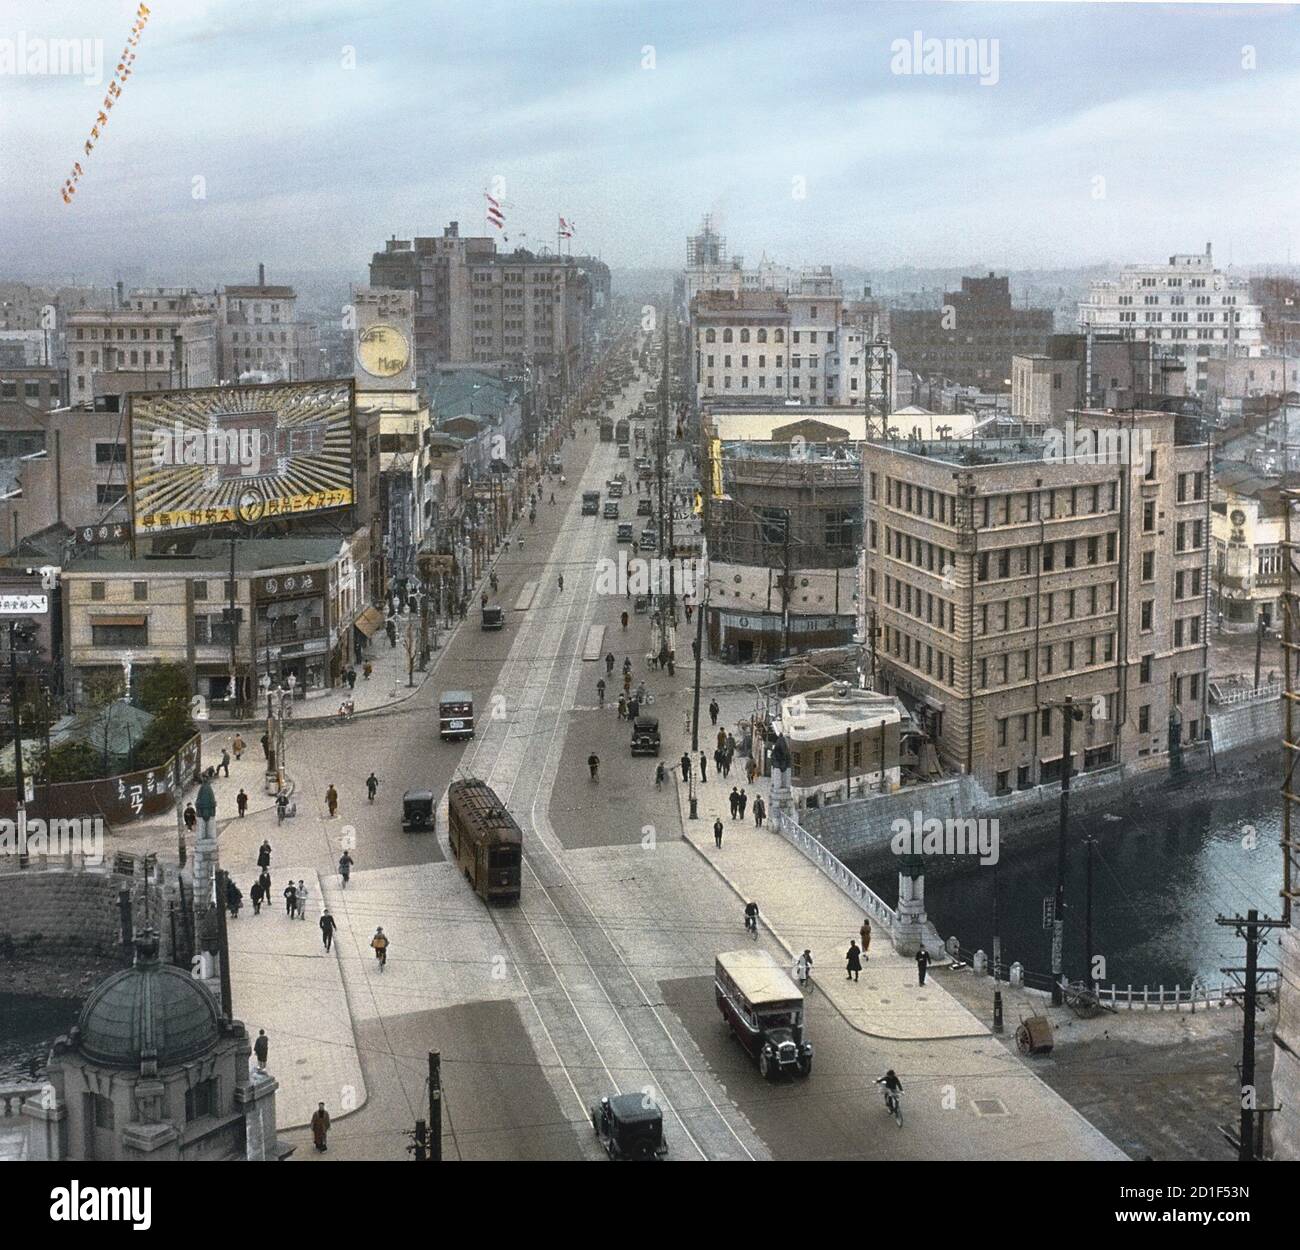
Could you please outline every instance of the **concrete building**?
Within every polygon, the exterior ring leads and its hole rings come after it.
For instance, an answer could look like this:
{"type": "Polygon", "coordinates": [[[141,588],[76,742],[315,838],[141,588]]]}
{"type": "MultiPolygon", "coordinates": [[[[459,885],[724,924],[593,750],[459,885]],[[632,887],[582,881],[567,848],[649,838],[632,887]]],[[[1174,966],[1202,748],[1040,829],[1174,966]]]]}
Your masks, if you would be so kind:
{"type": "Polygon", "coordinates": [[[1063,766],[1061,701],[1069,694],[1088,714],[1074,735],[1075,769],[1161,766],[1171,745],[1198,742],[1206,735],[1207,602],[1210,542],[1210,473],[1198,425],[1169,413],[1084,411],[1073,415],[1090,448],[1081,453],[1053,438],[874,447],[866,470],[862,636],[868,639],[877,689],[901,696],[950,767],[975,775],[990,792],[1023,789],[1058,780],[1063,766]]]}
{"type": "Polygon", "coordinates": [[[1053,311],[1045,308],[1014,308],[1007,278],[989,273],[986,278],[963,277],[960,291],[945,293],[941,309],[892,308],[889,317],[891,343],[901,364],[919,374],[943,376],[965,386],[974,386],[990,392],[1006,390],[1014,354],[1040,353],[1053,329],[1053,311]]]}
{"type": "Polygon", "coordinates": [[[791,652],[851,642],[856,629],[857,552],[860,541],[862,460],[858,446],[836,440],[834,445],[807,441],[816,428],[787,425],[785,442],[723,444],[721,448],[721,495],[710,503],[707,530],[710,588],[706,624],[709,654],[737,663],[762,662],[791,652]],[[797,459],[792,457],[790,440],[797,435],[805,439],[797,459]]]}
{"type": "Polygon", "coordinates": [[[1212,607],[1218,626],[1229,633],[1253,631],[1262,618],[1270,628],[1282,624],[1280,600],[1283,588],[1283,550],[1285,509],[1278,480],[1262,478],[1252,466],[1234,462],[1219,462],[1215,467],[1211,513],[1212,554],[1210,575],[1212,607]]]}
{"type": "Polygon", "coordinates": [[[268,381],[293,381],[314,380],[325,376],[318,327],[312,322],[297,319],[297,292],[290,286],[265,284],[265,267],[259,264],[257,284],[225,286],[216,298],[220,361],[219,370],[221,382],[234,383],[247,373],[265,374],[268,381]]]}
{"type": "Polygon", "coordinates": [[[148,928],[137,934],[134,966],[105,979],[91,993],[72,1032],[55,1042],[46,1084],[21,1101],[18,1119],[22,1139],[6,1132],[4,1158],[51,1161],[270,1161],[286,1157],[293,1149],[277,1141],[275,1096],[279,1084],[265,1070],[251,1069],[252,1044],[244,1024],[224,1017],[215,994],[187,971],[159,961],[157,932],[148,928]]]}
{"type": "Polygon", "coordinates": [[[1289,354],[1300,349],[1300,279],[1290,276],[1266,276],[1251,278],[1249,284],[1250,299],[1260,308],[1265,344],[1276,354],[1289,354]]]}
{"type": "Polygon", "coordinates": [[[1187,392],[1202,395],[1208,379],[1208,359],[1213,356],[1257,356],[1263,350],[1263,317],[1260,307],[1252,302],[1249,283],[1215,266],[1209,243],[1204,254],[1174,254],[1163,264],[1138,264],[1126,266],[1118,278],[1093,282],[1087,299],[1079,304],[1080,329],[1155,342],[1184,359],[1187,392]]]}
{"type": "Polygon", "coordinates": [[[215,385],[219,367],[216,301],[189,288],[135,289],[112,310],[84,310],[69,315],[67,331],[69,402],[73,407],[96,406],[108,411],[118,411],[127,392],[215,385]]]}
{"type": "Polygon", "coordinates": [[[1204,409],[1223,428],[1261,417],[1271,420],[1277,418],[1284,408],[1293,413],[1300,398],[1300,354],[1285,357],[1271,354],[1248,357],[1210,357],[1206,363],[1204,409]]]}
{"type": "Polygon", "coordinates": [[[343,668],[357,656],[353,625],[369,601],[369,530],[364,528],[345,538],[283,537],[234,541],[233,605],[240,619],[232,626],[231,542],[203,539],[187,542],[177,554],[147,555],[134,559],[122,554],[76,557],[63,568],[62,579],[66,684],[78,701],[86,679],[97,672],[120,671],[125,654],[136,664],[183,663],[194,673],[194,692],[216,703],[230,698],[232,665],[245,698],[255,693],[265,676],[281,686],[292,673],[297,689],[317,689],[337,685],[343,668]]]}
{"type": "Polygon", "coordinates": [[[900,733],[908,714],[897,698],[836,683],[782,700],[781,723],[791,755],[791,796],[798,811],[893,790],[901,784],[900,733]]]}

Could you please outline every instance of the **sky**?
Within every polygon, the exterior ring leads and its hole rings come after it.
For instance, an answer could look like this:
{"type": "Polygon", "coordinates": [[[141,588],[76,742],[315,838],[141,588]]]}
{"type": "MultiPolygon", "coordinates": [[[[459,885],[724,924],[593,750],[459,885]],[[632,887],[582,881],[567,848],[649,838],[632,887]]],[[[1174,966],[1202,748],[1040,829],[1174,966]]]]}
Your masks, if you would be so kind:
{"type": "Polygon", "coordinates": [[[464,233],[486,234],[484,191],[502,188],[509,245],[553,246],[559,214],[576,223],[572,247],[620,267],[681,267],[687,237],[709,211],[738,255],[801,265],[1048,268],[1157,259],[1214,245],[1217,260],[1248,265],[1300,261],[1296,207],[1300,200],[1300,31],[1295,6],[700,0],[152,0],[132,71],[90,156],[83,149],[135,16],[136,0],[0,0],[0,275],[106,280],[122,272],[155,280],[251,281],[256,266],[364,280],[369,257],[391,235],[436,234],[453,219],[464,233]],[[47,39],[101,40],[105,76],[13,73],[15,57],[47,39]],[[973,38],[984,55],[985,74],[911,72],[898,42],[973,38]],[[76,160],[83,167],[71,205],[58,192],[76,160]]]}

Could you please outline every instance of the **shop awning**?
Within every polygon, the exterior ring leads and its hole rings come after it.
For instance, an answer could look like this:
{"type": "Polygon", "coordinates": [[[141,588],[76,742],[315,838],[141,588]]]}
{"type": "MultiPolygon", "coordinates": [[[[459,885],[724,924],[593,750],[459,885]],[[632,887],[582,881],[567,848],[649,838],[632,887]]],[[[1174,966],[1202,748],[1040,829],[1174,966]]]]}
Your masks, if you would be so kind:
{"type": "Polygon", "coordinates": [[[384,617],[382,610],[374,606],[369,606],[357,617],[354,623],[355,627],[368,638],[372,637],[383,625],[384,617]]]}
{"type": "Polygon", "coordinates": [[[90,616],[90,622],[91,626],[144,626],[147,622],[147,617],[141,613],[136,615],[118,615],[90,616]]]}

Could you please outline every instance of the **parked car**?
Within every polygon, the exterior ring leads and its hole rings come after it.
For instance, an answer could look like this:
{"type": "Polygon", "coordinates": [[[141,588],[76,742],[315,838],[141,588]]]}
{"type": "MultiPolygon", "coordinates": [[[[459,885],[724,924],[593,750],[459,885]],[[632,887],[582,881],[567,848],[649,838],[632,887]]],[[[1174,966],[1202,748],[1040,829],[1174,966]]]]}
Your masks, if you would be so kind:
{"type": "Polygon", "coordinates": [[[649,498],[639,499],[637,506],[637,516],[653,516],[653,501],[649,498]]]}
{"type": "Polygon", "coordinates": [[[667,1155],[668,1147],[663,1138],[662,1112],[651,1097],[642,1093],[601,1097],[600,1103],[590,1108],[593,1130],[612,1160],[654,1161],[667,1155]]]}
{"type": "Polygon", "coordinates": [[[607,500],[604,505],[603,514],[604,519],[618,519],[620,512],[620,506],[618,500],[607,500]]]}
{"type": "Polygon", "coordinates": [[[486,631],[503,629],[505,624],[504,610],[499,605],[489,605],[481,609],[481,629],[486,631]]]}

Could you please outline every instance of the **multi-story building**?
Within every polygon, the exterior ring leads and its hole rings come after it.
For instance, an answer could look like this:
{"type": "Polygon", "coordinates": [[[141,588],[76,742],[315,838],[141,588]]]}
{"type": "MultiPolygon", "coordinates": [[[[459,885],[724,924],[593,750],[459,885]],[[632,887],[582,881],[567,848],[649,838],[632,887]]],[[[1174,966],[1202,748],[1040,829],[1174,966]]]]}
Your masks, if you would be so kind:
{"type": "Polygon", "coordinates": [[[1166,264],[1138,264],[1126,266],[1118,278],[1093,282],[1087,299],[1078,306],[1081,329],[1154,342],[1185,360],[1187,393],[1203,394],[1207,379],[1208,361],[1211,356],[1259,356],[1263,347],[1263,319],[1260,307],[1252,302],[1249,283],[1215,267],[1209,243],[1204,254],[1174,254],[1166,264]]]}
{"type": "Polygon", "coordinates": [[[1278,480],[1262,478],[1252,466],[1230,461],[1215,464],[1211,525],[1213,549],[1210,576],[1212,605],[1218,627],[1231,633],[1254,630],[1262,619],[1268,627],[1280,624],[1283,581],[1283,553],[1285,509],[1278,480]]]}
{"type": "Polygon", "coordinates": [[[75,407],[94,406],[117,412],[127,392],[213,385],[218,381],[218,341],[215,299],[188,288],[135,289],[112,310],[79,310],[68,317],[67,340],[70,404],[75,407]]]}
{"type": "Polygon", "coordinates": [[[1017,353],[1012,359],[1011,417],[1030,426],[1057,425],[1079,407],[1122,408],[1166,406],[1163,401],[1184,397],[1186,368],[1182,355],[1170,353],[1153,340],[1139,340],[1112,333],[1050,335],[1043,353],[1017,353]]]}
{"type": "Polygon", "coordinates": [[[1300,279],[1284,276],[1266,276],[1250,278],[1249,288],[1251,301],[1260,307],[1265,344],[1276,353],[1300,352],[1300,279]]]}
{"type": "Polygon", "coordinates": [[[963,277],[960,291],[945,293],[941,309],[892,308],[889,321],[891,341],[902,365],[921,375],[938,375],[965,385],[991,391],[1006,390],[1014,354],[1040,353],[1053,329],[1052,309],[1013,307],[1008,278],[990,273],[985,277],[963,277]]]}
{"type": "Polygon", "coordinates": [[[1062,702],[1068,694],[1087,714],[1073,735],[1074,768],[1153,764],[1174,744],[1197,742],[1206,735],[1207,607],[1210,541],[1210,472],[1199,424],[1163,411],[1074,413],[1074,425],[1090,440],[1083,449],[1048,438],[871,448],[866,476],[862,630],[869,643],[878,688],[901,697],[932,737],[942,760],[1000,793],[1056,781],[1062,772],[1062,702]]]}
{"type": "Polygon", "coordinates": [[[827,427],[812,422],[791,424],[782,431],[783,441],[730,443],[721,446],[721,495],[710,502],[707,531],[710,585],[706,624],[710,654],[738,663],[762,662],[798,651],[850,642],[856,630],[857,554],[860,538],[862,462],[858,444],[817,442],[827,427]],[[795,457],[791,453],[795,438],[803,439],[795,457]]]}
{"type": "Polygon", "coordinates": [[[265,267],[259,263],[257,284],[225,286],[216,299],[220,357],[220,377],[223,382],[235,383],[246,374],[265,374],[270,381],[294,381],[313,380],[324,376],[319,331],[314,323],[297,319],[297,294],[292,286],[265,284],[265,267]]]}
{"type": "Polygon", "coordinates": [[[194,692],[214,701],[230,698],[232,669],[246,699],[254,695],[264,675],[280,686],[292,674],[299,690],[335,686],[355,653],[354,623],[370,599],[366,579],[369,533],[363,528],[344,540],[292,536],[234,542],[234,584],[231,580],[231,543],[200,539],[185,555],[128,557],[121,554],[75,559],[62,569],[62,592],[67,689],[78,699],[87,678],[100,671],[121,672],[124,656],[137,665],[159,662],[187,664],[194,674],[194,692]],[[233,625],[228,616],[232,601],[239,618],[233,625]]]}
{"type": "Polygon", "coordinates": [[[1213,357],[1206,361],[1204,410],[1215,418],[1220,426],[1227,426],[1248,416],[1278,417],[1284,408],[1293,409],[1300,386],[1300,344],[1296,356],[1265,355],[1248,357],[1213,357]]]}

